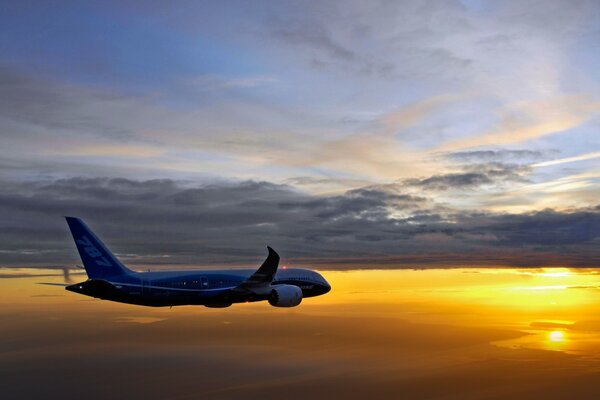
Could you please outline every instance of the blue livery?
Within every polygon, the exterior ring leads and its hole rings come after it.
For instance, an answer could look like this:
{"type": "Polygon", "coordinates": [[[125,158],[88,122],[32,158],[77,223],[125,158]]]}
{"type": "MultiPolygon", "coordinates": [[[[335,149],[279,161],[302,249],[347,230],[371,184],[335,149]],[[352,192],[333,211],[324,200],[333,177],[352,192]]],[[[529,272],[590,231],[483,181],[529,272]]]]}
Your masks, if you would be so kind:
{"type": "Polygon", "coordinates": [[[296,268],[278,269],[280,256],[271,248],[267,247],[269,253],[263,264],[256,270],[246,269],[134,272],[121,263],[81,219],[73,217],[66,217],[78,251],[89,279],[66,287],[69,291],[111,301],[148,306],[203,305],[209,307],[227,307],[235,303],[267,300],[274,307],[291,307],[299,305],[303,298],[321,295],[329,292],[331,288],[327,281],[318,273],[312,270],[296,268]]]}

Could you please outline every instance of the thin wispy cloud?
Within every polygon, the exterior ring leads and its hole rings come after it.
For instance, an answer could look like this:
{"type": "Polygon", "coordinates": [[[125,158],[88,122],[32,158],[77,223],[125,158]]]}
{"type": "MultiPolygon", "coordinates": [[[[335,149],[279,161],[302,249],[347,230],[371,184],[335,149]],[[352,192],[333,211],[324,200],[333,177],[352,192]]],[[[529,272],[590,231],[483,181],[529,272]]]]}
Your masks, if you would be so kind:
{"type": "Polygon", "coordinates": [[[562,158],[538,163],[531,165],[534,167],[543,167],[556,165],[575,162],[595,159],[600,157],[600,152],[592,152],[590,153],[582,154],[577,156],[562,158]]]}

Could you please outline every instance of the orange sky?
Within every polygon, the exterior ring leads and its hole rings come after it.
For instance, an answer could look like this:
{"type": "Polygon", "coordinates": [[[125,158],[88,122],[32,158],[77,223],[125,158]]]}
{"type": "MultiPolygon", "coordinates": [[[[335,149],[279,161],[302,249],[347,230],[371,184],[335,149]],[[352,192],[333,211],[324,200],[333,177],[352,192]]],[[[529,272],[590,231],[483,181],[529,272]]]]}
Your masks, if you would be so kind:
{"type": "Polygon", "coordinates": [[[39,285],[35,282],[61,282],[63,277],[0,278],[0,352],[1,381],[9,398],[40,397],[47,393],[67,393],[66,398],[84,397],[91,398],[146,396],[153,398],[277,398],[283,389],[287,399],[305,398],[307,390],[312,398],[396,398],[401,395],[411,399],[545,398],[588,398],[597,392],[600,362],[600,323],[597,315],[599,271],[574,272],[566,269],[502,270],[453,269],[449,270],[423,270],[323,272],[333,287],[331,294],[303,301],[300,307],[279,310],[266,304],[241,304],[222,310],[193,307],[155,309],[111,303],[82,297],[56,286],[39,285]]]}

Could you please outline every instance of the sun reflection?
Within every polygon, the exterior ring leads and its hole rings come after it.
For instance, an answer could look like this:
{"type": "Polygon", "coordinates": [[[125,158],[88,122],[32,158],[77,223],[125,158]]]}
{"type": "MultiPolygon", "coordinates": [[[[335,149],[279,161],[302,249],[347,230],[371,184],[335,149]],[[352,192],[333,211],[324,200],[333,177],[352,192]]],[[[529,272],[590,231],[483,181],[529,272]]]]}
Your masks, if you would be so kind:
{"type": "Polygon", "coordinates": [[[571,275],[571,271],[569,269],[565,268],[553,268],[551,269],[545,268],[544,267],[543,272],[537,273],[537,275],[545,277],[567,277],[571,275]]]}
{"type": "Polygon", "coordinates": [[[549,332],[548,337],[549,341],[553,343],[560,343],[565,341],[566,339],[565,335],[563,331],[556,330],[554,331],[549,332]]]}

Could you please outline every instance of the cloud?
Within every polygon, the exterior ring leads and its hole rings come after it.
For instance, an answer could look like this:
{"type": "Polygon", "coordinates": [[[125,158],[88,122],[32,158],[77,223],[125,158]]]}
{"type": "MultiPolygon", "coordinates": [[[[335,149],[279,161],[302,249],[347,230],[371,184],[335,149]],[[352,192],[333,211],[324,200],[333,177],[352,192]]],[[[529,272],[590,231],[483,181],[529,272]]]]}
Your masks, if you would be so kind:
{"type": "Polygon", "coordinates": [[[447,157],[454,160],[462,162],[504,162],[508,161],[513,162],[521,162],[524,160],[533,160],[541,158],[544,154],[538,150],[526,150],[528,149],[514,150],[500,149],[498,150],[486,150],[460,151],[446,154],[447,157]]]}
{"type": "Polygon", "coordinates": [[[487,162],[489,163],[469,164],[464,165],[461,172],[434,175],[426,178],[416,179],[408,179],[400,182],[404,186],[420,188],[426,190],[434,190],[439,191],[452,190],[479,189],[496,185],[500,185],[509,182],[527,182],[525,176],[530,172],[530,168],[526,166],[514,164],[506,164],[495,162],[487,162]]]}
{"type": "MultiPolygon", "coordinates": [[[[4,68],[0,72],[0,89],[5,93],[1,101],[0,120],[5,170],[15,174],[51,173],[54,177],[83,175],[82,171],[91,176],[113,175],[117,169],[119,175],[132,177],[151,176],[173,177],[184,174],[198,178],[198,171],[219,171],[219,178],[264,176],[282,181],[295,176],[314,174],[317,167],[324,171],[312,177],[334,176],[338,179],[329,188],[351,181],[372,182],[380,177],[395,179],[406,172],[409,164],[415,169],[420,155],[405,152],[403,145],[393,138],[395,133],[416,124],[457,96],[434,96],[382,114],[373,121],[374,130],[328,135],[325,127],[307,126],[307,115],[248,99],[234,99],[223,94],[216,103],[191,110],[166,105],[156,95],[138,96],[104,89],[68,84],[4,68]],[[273,165],[283,167],[276,170],[273,165]]],[[[241,77],[229,79],[209,75],[194,85],[216,92],[234,88],[249,88],[268,82],[266,77],[241,77]]]]}
{"type": "MultiPolygon", "coordinates": [[[[132,123],[134,117],[139,117],[145,99],[142,97],[126,96],[113,91],[75,85],[40,77],[0,65],[0,89],[3,95],[0,101],[0,119],[3,129],[4,138],[26,136],[31,142],[33,137],[45,144],[51,139],[58,145],[65,144],[69,140],[85,137],[96,136],[120,142],[136,139],[140,140],[132,123]]],[[[154,121],[161,116],[155,114],[144,116],[154,121]]]]}
{"type": "Polygon", "coordinates": [[[537,100],[515,104],[501,113],[499,123],[492,129],[474,136],[451,140],[441,145],[439,151],[450,151],[481,146],[494,146],[520,143],[576,128],[596,116],[600,110],[600,101],[587,95],[572,95],[570,96],[562,96],[552,99],[537,100]]]}
{"type": "Polygon", "coordinates": [[[364,188],[347,191],[344,195],[323,197],[310,200],[304,200],[300,202],[280,203],[278,206],[284,209],[295,210],[301,209],[312,211],[316,211],[315,215],[317,218],[330,219],[337,219],[343,217],[349,217],[369,219],[374,219],[385,218],[389,213],[389,207],[392,206],[398,211],[404,207],[409,208],[413,208],[426,199],[404,194],[403,195],[387,192],[373,188],[364,188]]]}
{"type": "Polygon", "coordinates": [[[278,14],[265,19],[269,36],[284,45],[282,51],[299,53],[300,57],[295,57],[316,68],[331,71],[343,71],[352,75],[389,80],[405,79],[409,77],[436,79],[453,74],[462,74],[469,69],[470,60],[462,57],[439,41],[443,34],[459,34],[471,28],[458,3],[433,3],[424,8],[420,2],[410,1],[400,5],[384,2],[372,2],[368,4],[359,2],[333,3],[315,3],[289,7],[278,14]]]}
{"type": "Polygon", "coordinates": [[[278,82],[278,79],[272,76],[261,75],[238,77],[229,77],[214,75],[203,75],[192,80],[192,84],[202,89],[209,90],[238,89],[247,89],[265,86],[272,85],[278,82]]]}
{"type": "MultiPolygon", "coordinates": [[[[113,175],[118,170],[121,176],[152,176],[171,177],[182,174],[198,176],[198,171],[219,171],[219,177],[266,174],[272,172],[265,166],[283,154],[293,154],[304,150],[292,144],[300,137],[289,126],[298,125],[295,117],[279,107],[272,107],[251,99],[243,100],[219,97],[215,104],[189,110],[185,107],[164,104],[162,96],[154,94],[139,95],[98,87],[71,84],[4,67],[0,71],[0,89],[3,94],[0,104],[0,124],[4,172],[25,176],[51,174],[55,177],[84,175],[94,176],[113,175]]],[[[249,88],[266,82],[266,78],[238,77],[227,80],[211,81],[210,85],[232,88],[249,88]]],[[[305,165],[299,165],[295,174],[300,175],[305,165]]]]}
{"type": "Polygon", "coordinates": [[[425,151],[417,150],[398,138],[407,131],[418,126],[444,107],[455,101],[468,97],[467,93],[435,96],[417,101],[380,114],[373,118],[367,126],[355,132],[334,137],[303,137],[295,147],[297,151],[286,151],[274,159],[279,165],[299,167],[303,166],[322,167],[345,176],[349,175],[372,182],[381,182],[382,178],[389,179],[396,179],[421,172],[426,173],[432,170],[431,163],[427,160],[425,151]]]}
{"type": "Polygon", "coordinates": [[[552,210],[545,210],[529,214],[493,216],[491,220],[494,234],[501,244],[513,246],[521,244],[532,244],[548,246],[567,246],[573,244],[589,242],[600,236],[600,215],[592,210],[560,213],[552,210]]]}
{"type": "Polygon", "coordinates": [[[458,173],[441,175],[437,175],[427,178],[419,180],[420,179],[414,179],[405,181],[406,184],[412,186],[416,186],[428,189],[440,190],[455,189],[463,189],[467,187],[478,187],[483,185],[492,183],[492,181],[486,174],[470,172],[472,173],[458,173]]]}
{"type": "Polygon", "coordinates": [[[580,264],[595,259],[594,250],[598,177],[576,161],[595,157],[594,125],[599,109],[593,63],[579,59],[579,53],[591,54],[588,35],[596,31],[597,2],[550,1],[544,6],[509,1],[493,6],[479,2],[411,1],[400,2],[274,2],[260,8],[238,3],[143,7],[125,2],[111,5],[101,18],[112,26],[129,26],[107,37],[96,23],[82,23],[82,18],[97,13],[87,5],[67,15],[51,14],[41,22],[25,7],[6,18],[6,52],[0,68],[0,156],[2,222],[2,262],[8,264],[75,261],[61,215],[79,214],[108,234],[131,262],[224,263],[254,262],[264,243],[276,244],[295,260],[367,259],[383,254],[391,260],[485,259],[506,260],[509,253],[540,260],[543,254],[580,264]],[[13,26],[26,26],[43,33],[56,56],[36,51],[31,32],[13,26]],[[98,65],[80,66],[80,59],[94,61],[107,58],[113,76],[90,74],[98,65]],[[63,25],[82,32],[73,48],[65,49],[63,25]],[[520,222],[519,217],[546,230],[539,235],[520,222]],[[549,149],[561,149],[558,161],[547,160],[549,149]],[[107,45],[100,58],[94,45],[107,45]],[[589,229],[577,218],[590,219],[589,229]],[[508,234],[510,227],[525,234],[508,234]],[[551,206],[554,214],[539,211],[551,206]]]}
{"type": "Polygon", "coordinates": [[[355,53],[337,43],[326,30],[325,27],[312,21],[306,21],[292,20],[279,23],[280,27],[273,29],[271,33],[274,37],[279,38],[293,45],[297,45],[311,47],[335,59],[340,59],[344,61],[353,61],[357,57],[355,53]]]}
{"type": "Polygon", "coordinates": [[[478,263],[500,265],[545,265],[559,260],[568,265],[590,265],[600,261],[596,242],[600,234],[600,214],[597,209],[573,210],[567,213],[550,210],[527,214],[497,214],[459,210],[444,207],[425,197],[407,193],[401,185],[374,186],[351,190],[339,195],[312,195],[289,186],[255,181],[199,185],[165,179],[141,181],[119,178],[75,178],[21,183],[3,182],[0,194],[0,212],[8,217],[0,222],[0,241],[3,245],[2,262],[5,266],[77,264],[78,260],[62,216],[73,215],[83,217],[126,263],[134,265],[169,264],[204,265],[253,265],[262,259],[264,246],[270,244],[289,262],[316,264],[326,267],[432,265],[460,265],[478,263]]]}
{"type": "Polygon", "coordinates": [[[600,158],[600,152],[590,152],[592,153],[587,153],[576,156],[563,158],[547,161],[536,163],[531,166],[535,167],[543,167],[562,164],[567,163],[582,161],[600,158]]]}

